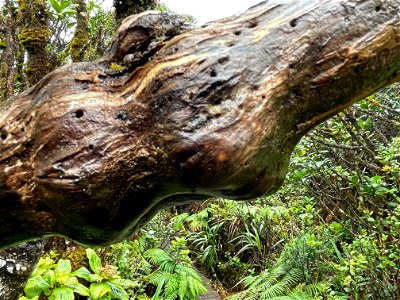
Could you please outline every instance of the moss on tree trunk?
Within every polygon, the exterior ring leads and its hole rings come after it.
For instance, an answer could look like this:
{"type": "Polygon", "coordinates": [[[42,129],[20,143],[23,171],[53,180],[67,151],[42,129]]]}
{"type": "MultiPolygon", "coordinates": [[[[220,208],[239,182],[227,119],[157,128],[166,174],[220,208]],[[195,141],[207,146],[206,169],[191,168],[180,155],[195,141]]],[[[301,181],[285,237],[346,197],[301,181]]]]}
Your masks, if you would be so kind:
{"type": "Polygon", "coordinates": [[[73,62],[79,62],[84,60],[85,56],[86,48],[89,41],[88,26],[88,13],[86,4],[86,0],[73,0],[73,3],[77,5],[76,11],[76,15],[77,23],[73,39],[71,40],[70,47],[70,55],[73,62]]]}
{"type": "Polygon", "coordinates": [[[49,28],[49,22],[47,12],[47,6],[45,0],[35,0],[31,1],[27,0],[19,0],[19,20],[20,24],[18,37],[21,44],[28,51],[28,60],[25,72],[27,81],[29,85],[32,85],[39,81],[44,75],[54,68],[54,66],[49,58],[49,51],[47,50],[47,46],[51,32],[49,28]]]}

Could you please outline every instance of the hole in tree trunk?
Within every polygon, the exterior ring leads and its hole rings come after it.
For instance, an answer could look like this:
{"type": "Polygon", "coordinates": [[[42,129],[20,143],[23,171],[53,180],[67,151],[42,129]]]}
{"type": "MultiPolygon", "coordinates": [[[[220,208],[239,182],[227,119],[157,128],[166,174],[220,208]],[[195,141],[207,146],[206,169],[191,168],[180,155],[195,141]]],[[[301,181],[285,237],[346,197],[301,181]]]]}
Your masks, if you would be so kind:
{"type": "Polygon", "coordinates": [[[83,110],[77,110],[75,113],[75,117],[78,118],[79,118],[83,117],[84,113],[83,110]]]}

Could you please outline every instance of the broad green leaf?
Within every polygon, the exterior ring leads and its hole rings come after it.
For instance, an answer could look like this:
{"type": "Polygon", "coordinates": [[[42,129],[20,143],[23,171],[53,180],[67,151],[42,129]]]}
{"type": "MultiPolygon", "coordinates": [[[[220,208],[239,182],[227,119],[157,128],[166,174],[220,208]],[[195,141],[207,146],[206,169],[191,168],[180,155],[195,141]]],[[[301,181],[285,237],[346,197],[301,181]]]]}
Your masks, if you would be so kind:
{"type": "Polygon", "coordinates": [[[36,296],[41,296],[39,295],[43,292],[48,292],[50,287],[50,286],[41,276],[30,277],[29,279],[25,286],[24,291],[27,297],[32,298],[36,296]]]}
{"type": "Polygon", "coordinates": [[[70,260],[68,260],[60,259],[57,264],[55,271],[56,273],[67,274],[71,273],[72,269],[70,260]]]}
{"type": "Polygon", "coordinates": [[[120,300],[128,300],[128,296],[127,292],[120,286],[109,282],[105,284],[108,284],[110,287],[110,292],[112,296],[120,300]]]}
{"type": "Polygon", "coordinates": [[[89,264],[91,268],[95,273],[99,275],[100,269],[102,268],[102,264],[100,259],[98,255],[95,252],[95,251],[89,248],[87,250],[86,248],[86,253],[89,260],[89,264]]]}
{"type": "Polygon", "coordinates": [[[90,286],[90,296],[94,299],[98,299],[105,295],[106,294],[111,291],[111,290],[110,286],[105,283],[92,283],[90,286]]]}
{"type": "Polygon", "coordinates": [[[72,288],[73,292],[77,293],[82,296],[88,296],[90,295],[90,291],[89,288],[86,287],[81,284],[80,284],[76,285],[76,286],[72,288]]]}
{"type": "Polygon", "coordinates": [[[28,297],[23,296],[17,299],[20,300],[39,300],[39,296],[36,296],[32,298],[28,298],[28,297]]]}
{"type": "Polygon", "coordinates": [[[57,13],[61,12],[60,11],[60,5],[57,0],[49,0],[50,3],[52,7],[56,12],[57,13]]]}
{"type": "Polygon", "coordinates": [[[100,276],[96,274],[93,274],[88,270],[84,267],[82,267],[80,268],[72,273],[70,273],[74,276],[76,276],[90,282],[100,282],[103,278],[100,276]]]}
{"type": "Polygon", "coordinates": [[[91,275],[92,275],[88,269],[84,267],[82,267],[72,273],[73,276],[76,276],[83,279],[87,281],[89,281],[90,274],[91,275]]]}
{"type": "Polygon", "coordinates": [[[54,271],[53,270],[49,270],[43,274],[43,279],[49,284],[50,288],[53,288],[56,281],[56,276],[54,271]]]}
{"type": "Polygon", "coordinates": [[[58,287],[54,289],[52,294],[49,298],[49,300],[74,300],[74,295],[72,290],[66,287],[58,287]]]}
{"type": "Polygon", "coordinates": [[[73,9],[67,8],[63,10],[62,9],[61,14],[65,16],[66,15],[71,16],[75,15],[76,11],[73,9]]]}
{"type": "Polygon", "coordinates": [[[72,291],[77,293],[83,296],[89,296],[90,294],[90,292],[88,288],[79,283],[78,279],[75,277],[73,276],[69,278],[65,284],[65,286],[71,289],[72,291]]]}
{"type": "Polygon", "coordinates": [[[353,175],[351,178],[351,182],[354,184],[358,184],[359,182],[359,177],[357,175],[353,175]]]}
{"type": "Polygon", "coordinates": [[[112,283],[120,286],[126,288],[132,288],[137,287],[138,284],[133,281],[132,280],[119,278],[120,279],[116,279],[109,281],[112,283]]]}
{"type": "Polygon", "coordinates": [[[31,276],[32,277],[37,276],[41,276],[45,271],[50,269],[53,268],[54,264],[54,260],[48,257],[44,257],[46,258],[40,258],[39,262],[38,263],[31,276]]]}

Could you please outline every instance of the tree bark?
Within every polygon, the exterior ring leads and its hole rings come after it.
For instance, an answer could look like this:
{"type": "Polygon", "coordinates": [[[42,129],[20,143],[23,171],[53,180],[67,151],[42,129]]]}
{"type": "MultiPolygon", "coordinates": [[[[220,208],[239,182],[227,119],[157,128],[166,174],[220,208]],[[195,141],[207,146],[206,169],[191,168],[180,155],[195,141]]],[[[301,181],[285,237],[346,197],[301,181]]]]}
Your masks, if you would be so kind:
{"type": "Polygon", "coordinates": [[[3,247],[42,235],[59,234],[89,245],[113,243],[128,237],[158,211],[166,206],[213,197],[225,197],[237,200],[249,199],[276,191],[283,182],[292,150],[301,137],[317,124],[387,84],[400,79],[400,0],[380,2],[375,0],[351,1],[292,1],[266,1],[241,15],[211,23],[198,29],[190,30],[178,19],[169,15],[150,12],[128,17],[118,30],[110,52],[102,59],[92,63],[78,63],[55,70],[30,89],[9,102],[2,108],[0,116],[0,243],[3,247]]]}
{"type": "Polygon", "coordinates": [[[70,43],[70,55],[73,62],[79,62],[83,61],[85,57],[85,53],[88,45],[89,40],[88,25],[89,19],[86,0],[73,0],[73,2],[76,6],[76,18],[77,22],[73,38],[70,43]]]}
{"type": "Polygon", "coordinates": [[[26,78],[29,86],[35,84],[50,71],[54,69],[58,63],[58,58],[56,57],[49,51],[47,46],[50,38],[51,31],[49,27],[49,17],[47,11],[48,10],[46,1],[42,0],[35,0],[31,1],[23,0],[18,0],[19,14],[18,20],[19,24],[19,32],[18,36],[20,44],[25,48],[28,54],[25,72],[26,78]]]}
{"type": "Polygon", "coordinates": [[[13,13],[10,1],[6,0],[4,4],[4,10],[6,13],[6,15],[0,17],[1,30],[0,30],[0,38],[3,42],[4,51],[0,51],[0,77],[1,75],[0,83],[0,102],[13,96],[15,83],[14,84],[15,69],[11,67],[13,62],[16,55],[18,42],[17,39],[17,34],[15,17],[13,13]]]}

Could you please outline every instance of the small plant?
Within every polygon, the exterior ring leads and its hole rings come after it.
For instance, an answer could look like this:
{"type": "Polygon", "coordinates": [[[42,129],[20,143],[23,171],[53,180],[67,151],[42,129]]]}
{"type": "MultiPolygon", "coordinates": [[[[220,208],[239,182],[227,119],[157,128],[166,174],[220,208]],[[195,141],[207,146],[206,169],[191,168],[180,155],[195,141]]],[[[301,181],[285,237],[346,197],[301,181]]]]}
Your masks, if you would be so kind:
{"type": "Polygon", "coordinates": [[[83,267],[73,272],[71,266],[70,260],[66,259],[60,259],[57,263],[52,259],[48,257],[41,258],[37,266],[28,281],[24,289],[25,295],[18,300],[37,300],[41,297],[45,296],[48,300],[71,300],[75,299],[75,294],[82,296],[86,296],[88,300],[110,300],[114,299],[123,300],[128,300],[128,294],[125,289],[135,288],[136,284],[132,281],[127,279],[123,279],[118,276],[114,267],[107,265],[103,266],[100,259],[93,249],[86,249],[86,253],[90,267],[94,273],[83,267]],[[87,282],[88,287],[79,282],[79,278],[87,282]]]}
{"type": "Polygon", "coordinates": [[[244,283],[245,290],[230,297],[227,299],[232,300],[246,299],[251,300],[265,299],[286,300],[313,300],[313,294],[315,294],[322,288],[322,284],[305,285],[303,282],[303,278],[302,271],[294,268],[287,270],[284,266],[279,264],[273,268],[265,271],[255,276],[246,276],[240,283],[244,283]]]}
{"type": "Polygon", "coordinates": [[[193,268],[189,257],[188,256],[189,250],[187,250],[184,238],[176,238],[172,243],[170,247],[170,254],[162,249],[158,248],[149,249],[144,253],[144,257],[155,267],[155,271],[147,276],[149,282],[156,286],[156,290],[152,298],[153,299],[168,299],[193,300],[197,299],[200,294],[206,292],[207,290],[203,284],[201,278],[193,268]]]}
{"type": "Polygon", "coordinates": [[[76,5],[70,0],[59,0],[61,1],[53,0],[48,0],[49,5],[53,11],[54,16],[59,20],[62,21],[66,22],[67,26],[70,28],[74,26],[76,22],[73,19],[76,13],[76,5]]]}

